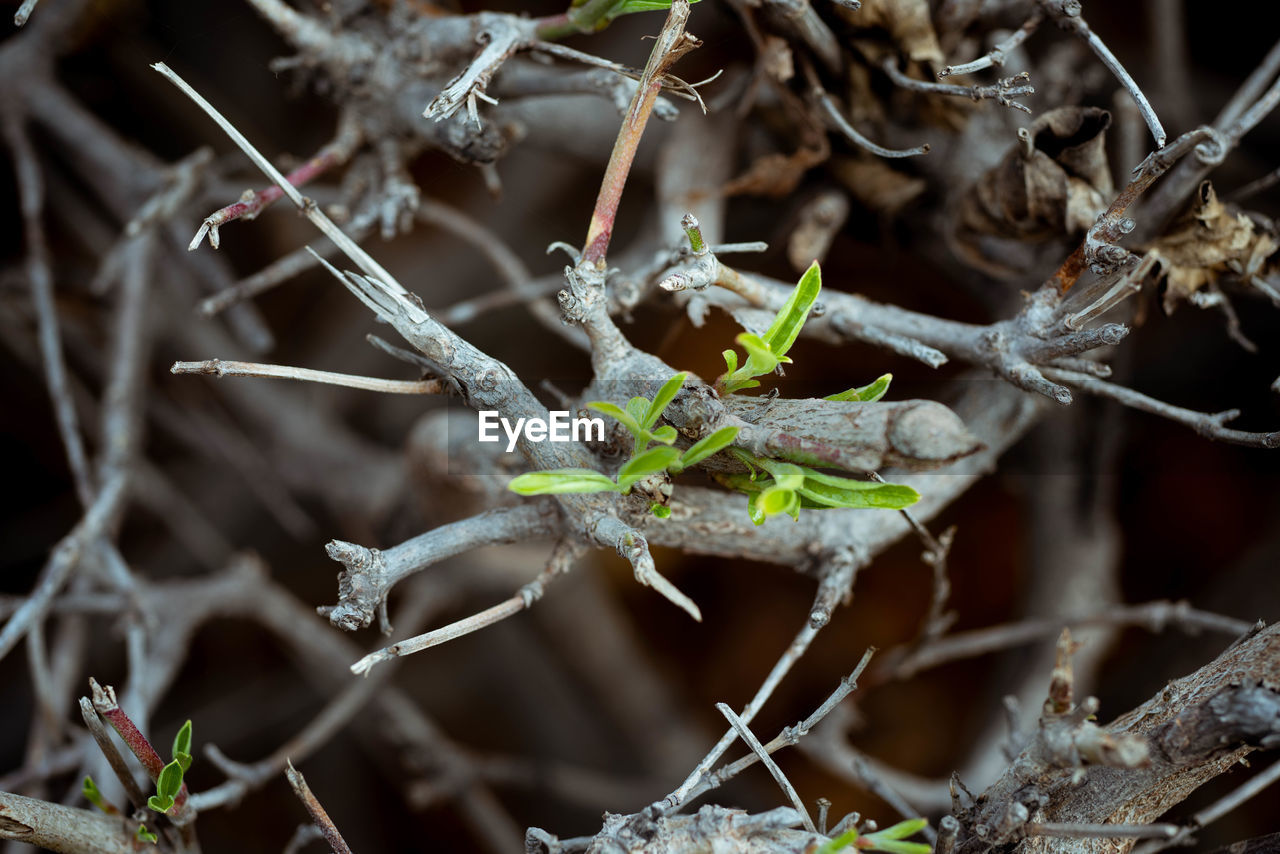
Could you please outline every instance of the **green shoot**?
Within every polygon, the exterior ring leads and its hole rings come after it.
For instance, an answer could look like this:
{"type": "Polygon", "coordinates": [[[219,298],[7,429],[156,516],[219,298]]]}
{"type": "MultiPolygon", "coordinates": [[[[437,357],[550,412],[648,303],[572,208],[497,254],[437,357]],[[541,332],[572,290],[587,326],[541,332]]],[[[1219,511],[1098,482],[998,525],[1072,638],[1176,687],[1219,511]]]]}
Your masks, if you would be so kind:
{"type": "Polygon", "coordinates": [[[140,824],[135,833],[134,837],[137,841],[150,843],[154,845],[158,840],[157,834],[148,830],[145,824],[140,824]]]}
{"type": "Polygon", "coordinates": [[[676,439],[676,430],[667,424],[656,430],[652,429],[668,406],[678,393],[688,376],[688,372],[680,372],[668,379],[659,390],[652,402],[640,396],[631,398],[625,409],[606,401],[596,401],[587,404],[587,408],[609,416],[620,422],[634,437],[633,456],[637,455],[655,441],[665,445],[671,445],[676,439]]]}
{"type": "Polygon", "coordinates": [[[192,761],[191,748],[192,724],[191,720],[187,720],[176,735],[173,743],[172,752],[173,759],[179,762],[184,773],[189,769],[192,761]]]}
{"type": "Polygon", "coordinates": [[[801,278],[785,304],[778,312],[768,330],[761,337],[745,331],[735,339],[747,353],[747,361],[740,368],[737,353],[729,349],[723,352],[728,370],[716,380],[716,389],[724,395],[761,385],[756,378],[773,372],[778,366],[793,361],[785,355],[794,343],[816,300],[821,288],[821,271],[815,261],[801,278]]]}
{"type": "Polygon", "coordinates": [[[116,814],[118,811],[114,806],[107,802],[94,782],[91,777],[86,775],[82,782],[82,794],[85,799],[104,813],[111,814],[116,814]]]}
{"type": "Polygon", "coordinates": [[[892,374],[884,374],[869,385],[857,388],[852,388],[845,391],[825,397],[824,399],[830,401],[876,402],[883,398],[889,388],[892,378],[892,374]]]}
{"type": "Polygon", "coordinates": [[[148,807],[159,813],[165,813],[173,807],[176,798],[182,786],[183,769],[180,760],[175,759],[163,768],[156,781],[156,788],[157,794],[148,798],[148,807]]]}
{"type": "Polygon", "coordinates": [[[922,817],[901,822],[883,830],[872,833],[860,835],[856,829],[851,829],[837,837],[831,839],[815,850],[814,854],[838,854],[851,846],[858,851],[882,851],[891,854],[930,854],[932,849],[928,844],[902,841],[905,837],[916,834],[928,824],[922,817]]]}
{"type": "Polygon", "coordinates": [[[669,469],[673,474],[677,474],[684,470],[689,468],[729,446],[737,436],[739,429],[736,425],[722,428],[703,438],[686,450],[676,462],[669,469]]]}
{"type": "MultiPolygon", "coordinates": [[[[607,401],[598,401],[587,404],[589,408],[614,418],[632,434],[634,441],[632,457],[620,468],[616,480],[596,470],[575,468],[530,472],[515,477],[507,487],[518,494],[527,496],[572,493],[615,492],[626,495],[634,485],[649,476],[663,472],[678,474],[725,448],[736,438],[739,428],[735,426],[723,428],[704,438],[682,453],[671,446],[678,435],[671,425],[655,426],[688,377],[688,372],[679,372],[664,382],[652,401],[640,396],[631,398],[625,409],[607,401]],[[658,442],[657,447],[647,447],[653,442],[658,442]]],[[[657,518],[669,518],[670,508],[655,502],[650,509],[657,518]]]]}
{"type": "Polygon", "coordinates": [[[735,451],[739,459],[752,469],[752,474],[717,475],[719,482],[748,495],[748,512],[754,524],[761,525],[771,516],[784,513],[796,519],[801,508],[845,508],[901,509],[915,503],[921,497],[913,488],[902,485],[863,481],[826,474],[808,467],[758,458],[740,451],[735,451]],[[768,476],[761,476],[754,471],[756,467],[763,469],[768,476]]]}
{"type": "Polygon", "coordinates": [[[617,484],[607,476],[595,470],[576,468],[565,468],[524,473],[513,479],[507,488],[520,495],[528,496],[573,493],[592,493],[608,491],[617,491],[617,484]]]}

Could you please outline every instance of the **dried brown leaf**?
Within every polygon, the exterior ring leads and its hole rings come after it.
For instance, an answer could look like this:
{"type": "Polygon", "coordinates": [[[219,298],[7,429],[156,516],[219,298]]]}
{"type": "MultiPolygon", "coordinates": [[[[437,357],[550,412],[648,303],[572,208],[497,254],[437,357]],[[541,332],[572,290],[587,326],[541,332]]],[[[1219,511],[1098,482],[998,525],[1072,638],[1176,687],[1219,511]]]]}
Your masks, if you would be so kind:
{"type": "Polygon", "coordinates": [[[1150,246],[1150,250],[1157,258],[1166,277],[1166,289],[1163,302],[1166,313],[1172,312],[1179,302],[1186,300],[1228,270],[1255,272],[1261,268],[1263,262],[1280,248],[1273,236],[1257,228],[1252,219],[1220,202],[1209,180],[1200,185],[1190,213],[1150,246]]]}
{"type": "Polygon", "coordinates": [[[986,235],[1032,241],[1078,233],[1090,227],[1115,193],[1105,152],[1105,132],[1110,123],[1110,113],[1094,107],[1063,107],[1047,112],[1019,133],[1020,140],[995,167],[984,174],[960,200],[958,238],[962,243],[973,243],[973,237],[986,235]]]}
{"type": "Polygon", "coordinates": [[[932,23],[928,0],[863,0],[860,10],[851,11],[842,6],[837,6],[837,10],[851,25],[861,28],[883,28],[905,55],[913,61],[942,65],[943,55],[932,23]]]}
{"type": "Polygon", "coordinates": [[[860,203],[876,213],[891,216],[923,193],[927,186],[925,179],[904,173],[894,168],[881,158],[871,157],[841,158],[833,164],[834,174],[860,203]]]}

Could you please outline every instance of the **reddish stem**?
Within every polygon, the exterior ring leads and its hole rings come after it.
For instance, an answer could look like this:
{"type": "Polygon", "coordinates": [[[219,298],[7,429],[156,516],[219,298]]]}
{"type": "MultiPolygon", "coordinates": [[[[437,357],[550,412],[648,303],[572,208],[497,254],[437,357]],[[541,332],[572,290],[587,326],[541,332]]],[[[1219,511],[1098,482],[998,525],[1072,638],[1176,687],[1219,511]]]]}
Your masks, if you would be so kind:
{"type": "Polygon", "coordinates": [[[623,190],[641,138],[661,89],[665,73],[682,55],[701,43],[683,31],[689,12],[687,2],[674,3],[649,59],[616,140],[602,182],[589,228],[582,259],[603,268],[623,190]]]}
{"type": "MultiPolygon", "coordinates": [[[[113,686],[100,686],[95,680],[90,679],[93,706],[98,713],[116,731],[141,764],[151,778],[155,783],[166,764],[147,738],[137,727],[117,702],[113,686]]],[[[177,816],[188,799],[188,791],[184,781],[168,814],[177,816]]]]}
{"type": "MultiPolygon", "coordinates": [[[[347,123],[339,129],[337,137],[325,146],[314,156],[287,174],[286,178],[294,187],[300,187],[331,169],[344,163],[351,157],[363,137],[354,123],[347,123]]],[[[278,185],[272,185],[260,191],[248,190],[242,199],[215,212],[205,219],[205,223],[215,228],[238,219],[253,219],[264,209],[283,195],[283,191],[278,185]]]]}

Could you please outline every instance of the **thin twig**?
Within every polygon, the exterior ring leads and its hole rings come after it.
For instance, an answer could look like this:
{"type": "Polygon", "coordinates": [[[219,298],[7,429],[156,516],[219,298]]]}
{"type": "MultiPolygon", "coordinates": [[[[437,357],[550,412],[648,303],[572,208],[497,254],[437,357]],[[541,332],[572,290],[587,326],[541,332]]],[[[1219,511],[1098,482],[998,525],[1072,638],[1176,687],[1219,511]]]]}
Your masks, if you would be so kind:
{"type": "MultiPolygon", "coordinates": [[[[363,140],[363,131],[353,115],[345,111],[339,120],[337,136],[314,156],[288,174],[285,179],[294,187],[304,185],[325,172],[348,161],[363,140]]],[[[237,219],[252,220],[285,193],[279,185],[272,185],[260,191],[246,190],[240,200],[218,210],[206,217],[187,249],[195,250],[207,235],[212,249],[220,248],[219,227],[237,219]]]]}
{"type": "Polygon", "coordinates": [[[1213,413],[1197,412],[1160,401],[1134,390],[1082,373],[1045,367],[1045,375],[1064,383],[1068,383],[1094,395],[1117,401],[1121,404],[1183,424],[1209,439],[1250,447],[1270,449],[1280,447],[1280,431],[1266,432],[1251,432],[1227,428],[1226,424],[1240,416],[1240,410],[1234,409],[1213,413]]]}
{"type": "Polygon", "coordinates": [[[1070,619],[1033,619],[957,633],[944,637],[916,651],[907,652],[905,648],[896,648],[885,653],[874,676],[878,682],[886,673],[897,679],[908,678],[924,670],[957,660],[986,654],[1059,635],[1064,625],[1074,627],[1101,625],[1130,625],[1141,626],[1155,632],[1161,631],[1168,625],[1175,625],[1187,631],[1208,630],[1236,636],[1242,635],[1253,626],[1248,622],[1192,608],[1185,602],[1157,601],[1143,604],[1112,608],[1097,614],[1070,619]]]}
{"type": "Polygon", "coordinates": [[[582,253],[582,260],[603,268],[623,190],[641,138],[662,87],[662,81],[668,69],[683,55],[701,43],[683,30],[690,11],[687,0],[674,0],[667,18],[658,36],[619,132],[602,180],[582,253]]]}
{"type": "Polygon", "coordinates": [[[894,57],[887,57],[882,66],[895,85],[912,91],[949,96],[967,97],[976,102],[986,99],[994,100],[998,103],[1030,114],[1032,109],[1012,99],[1019,96],[1034,94],[1035,88],[1028,84],[1030,74],[1025,71],[1017,75],[999,80],[995,84],[964,86],[920,80],[909,77],[898,68],[898,60],[894,57]]]}
{"type": "Polygon", "coordinates": [[[1176,835],[1180,829],[1175,824],[1149,824],[1145,825],[1072,823],[1046,822],[1042,823],[1032,822],[1023,825],[1023,831],[1028,838],[1038,836],[1045,837],[1079,839],[1139,839],[1154,838],[1169,839],[1176,835]]]}
{"type": "Polygon", "coordinates": [[[973,61],[959,65],[947,66],[938,73],[938,77],[958,76],[968,74],[994,66],[1003,66],[1008,53],[1015,49],[1034,33],[1044,18],[1043,12],[1037,9],[1017,31],[991,49],[988,53],[973,61]]]}
{"type": "Polygon", "coordinates": [[[437,379],[413,381],[390,380],[296,367],[227,360],[212,359],[198,362],[188,361],[178,361],[171,366],[170,372],[174,374],[195,374],[220,377],[232,376],[276,378],[318,383],[393,394],[438,394],[444,392],[445,384],[437,379]]]}
{"type": "Polygon", "coordinates": [[[794,788],[785,775],[765,750],[763,746],[745,723],[725,703],[717,703],[716,707],[756,756],[765,766],[801,816],[805,829],[811,832],[816,832],[816,828],[803,802],[794,788]]]}
{"type": "Polygon", "coordinates": [[[544,595],[546,586],[570,569],[578,554],[578,547],[565,539],[557,545],[542,572],[531,582],[525,585],[512,597],[488,609],[436,630],[422,634],[383,648],[365,656],[351,666],[351,671],[358,675],[366,675],[377,664],[425,650],[492,625],[529,608],[544,595]]]}
{"type": "Polygon", "coordinates": [[[811,93],[824,113],[840,132],[854,144],[878,156],[888,158],[904,158],[922,155],[930,152],[930,144],[926,143],[911,149],[888,149],[873,142],[862,135],[846,119],[830,94],[825,91],[814,77],[812,84],[811,93]]]}
{"type": "Polygon", "coordinates": [[[368,275],[379,281],[383,286],[397,292],[404,292],[396,279],[354,241],[340,229],[311,201],[298,192],[282,173],[248,141],[241,132],[205,99],[164,63],[160,62],[151,66],[185,94],[211,118],[260,170],[264,172],[322,233],[328,237],[354,262],[368,275]]]}
{"type": "Polygon", "coordinates": [[[1168,138],[1150,103],[1141,89],[1106,45],[1088,25],[1080,13],[1080,4],[1075,0],[1040,0],[1041,7],[1050,13],[1061,28],[1070,32],[1082,39],[1112,73],[1133,98],[1155,141],[1157,149],[1163,148],[1168,138]]]}
{"type": "Polygon", "coordinates": [[[286,769],[286,776],[295,793],[335,854],[351,854],[351,850],[319,801],[311,791],[302,774],[289,762],[286,769]]]}
{"type": "Polygon", "coordinates": [[[1280,761],[1276,761],[1265,771],[1253,777],[1228,794],[1194,815],[1189,823],[1170,838],[1150,841],[1133,849],[1132,854],[1155,854],[1170,847],[1188,844],[1192,834],[1234,810],[1269,786],[1280,780],[1280,761]]]}

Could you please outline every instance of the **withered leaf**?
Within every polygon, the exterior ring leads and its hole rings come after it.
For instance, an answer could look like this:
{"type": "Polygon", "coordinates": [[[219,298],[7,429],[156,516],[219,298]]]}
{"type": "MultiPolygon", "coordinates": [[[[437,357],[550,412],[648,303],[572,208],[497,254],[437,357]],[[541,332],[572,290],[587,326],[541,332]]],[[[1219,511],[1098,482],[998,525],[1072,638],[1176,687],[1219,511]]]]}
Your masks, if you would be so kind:
{"type": "Polygon", "coordinates": [[[1020,139],[997,165],[982,175],[960,200],[956,239],[969,250],[976,250],[985,235],[1031,242],[1082,232],[1095,222],[1114,194],[1105,148],[1105,132],[1110,123],[1110,113],[1099,108],[1070,106],[1053,109],[1019,132],[1020,139]]]}
{"type": "Polygon", "coordinates": [[[1259,229],[1249,217],[1224,205],[1218,198],[1210,181],[1204,181],[1199,187],[1191,209],[1186,216],[1148,248],[1156,257],[1167,280],[1163,303],[1166,313],[1171,313],[1178,303],[1187,299],[1228,270],[1252,274],[1280,247],[1273,235],[1259,229]]]}
{"type": "Polygon", "coordinates": [[[925,179],[899,171],[879,157],[840,158],[833,163],[834,174],[859,202],[876,213],[892,216],[900,209],[923,193],[928,186],[925,179]]]}
{"type": "Polygon", "coordinates": [[[883,28],[907,57],[916,62],[925,62],[942,65],[943,56],[930,15],[929,3],[925,0],[863,0],[861,8],[856,11],[852,11],[843,6],[837,6],[837,11],[850,24],[859,28],[883,28]]]}

